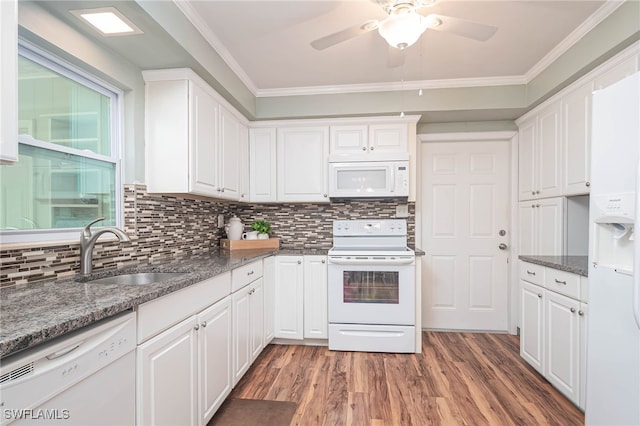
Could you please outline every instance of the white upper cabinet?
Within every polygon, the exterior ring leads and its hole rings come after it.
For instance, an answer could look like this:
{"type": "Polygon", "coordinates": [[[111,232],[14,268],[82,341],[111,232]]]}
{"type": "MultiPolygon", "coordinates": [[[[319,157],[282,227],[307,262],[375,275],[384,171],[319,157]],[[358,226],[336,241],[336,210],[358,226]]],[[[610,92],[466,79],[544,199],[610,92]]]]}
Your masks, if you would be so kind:
{"type": "Polygon", "coordinates": [[[402,152],[406,153],[408,148],[408,123],[355,124],[331,125],[330,130],[330,153],[333,155],[372,154],[379,152],[402,152]]]}
{"type": "Polygon", "coordinates": [[[611,62],[606,64],[603,69],[595,78],[595,89],[599,90],[607,87],[633,74],[639,70],[640,55],[636,54],[628,57],[622,56],[618,59],[618,58],[613,59],[611,62]]]}
{"type": "Polygon", "coordinates": [[[309,126],[305,127],[291,127],[279,128],[277,132],[277,201],[292,202],[329,202],[328,193],[328,179],[327,166],[329,146],[329,126],[309,126]]]}
{"type": "Polygon", "coordinates": [[[563,133],[564,158],[563,165],[564,178],[563,195],[572,195],[589,193],[590,181],[591,124],[591,99],[594,88],[594,81],[589,81],[569,91],[562,99],[563,133]]]}
{"type": "Polygon", "coordinates": [[[0,100],[0,138],[0,164],[9,164],[18,161],[18,121],[17,82],[17,51],[18,5],[17,0],[2,0],[0,4],[0,90],[1,95],[0,100]]]}
{"type": "MultiPolygon", "coordinates": [[[[218,197],[235,200],[240,200],[240,173],[239,169],[241,157],[240,155],[241,151],[240,146],[242,133],[242,126],[239,120],[224,107],[219,107],[220,111],[219,115],[220,119],[220,135],[219,152],[220,160],[218,161],[219,167],[219,185],[218,189],[220,193],[218,197]]],[[[248,159],[242,158],[246,161],[248,159]]]]}
{"type": "Polygon", "coordinates": [[[564,219],[564,197],[555,197],[555,198],[527,201],[523,201],[519,203],[519,255],[561,255],[563,251],[564,219]]]}
{"type": "Polygon", "coordinates": [[[243,202],[248,202],[250,197],[250,173],[249,134],[249,130],[247,126],[243,124],[240,124],[239,154],[239,174],[240,182],[239,199],[243,202]]]}
{"type": "Polygon", "coordinates": [[[276,169],[276,128],[253,128],[249,130],[249,162],[250,196],[249,198],[251,202],[274,202],[277,200],[276,169]]]}
{"type": "Polygon", "coordinates": [[[562,188],[561,181],[561,137],[560,102],[554,102],[546,107],[537,114],[520,123],[519,130],[519,190],[520,200],[524,200],[551,197],[561,195],[562,188]]]}
{"type": "Polygon", "coordinates": [[[222,98],[192,71],[187,69],[143,71],[146,83],[146,181],[149,192],[164,193],[188,193],[232,200],[241,200],[241,161],[248,162],[247,157],[242,158],[242,144],[246,144],[248,135],[241,117],[229,104],[224,107],[222,98]]]}

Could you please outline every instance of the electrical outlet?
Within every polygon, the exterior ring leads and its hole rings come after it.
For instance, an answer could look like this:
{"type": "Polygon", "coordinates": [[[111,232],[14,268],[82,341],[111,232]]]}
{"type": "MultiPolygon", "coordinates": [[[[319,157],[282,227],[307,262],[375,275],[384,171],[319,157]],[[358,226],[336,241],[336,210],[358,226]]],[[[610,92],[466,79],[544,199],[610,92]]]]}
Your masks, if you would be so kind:
{"type": "Polygon", "coordinates": [[[396,206],[396,217],[399,218],[407,218],[409,215],[408,204],[402,204],[396,206]]]}
{"type": "Polygon", "coordinates": [[[223,214],[219,214],[217,218],[217,224],[218,228],[220,228],[224,227],[224,216],[223,214]]]}

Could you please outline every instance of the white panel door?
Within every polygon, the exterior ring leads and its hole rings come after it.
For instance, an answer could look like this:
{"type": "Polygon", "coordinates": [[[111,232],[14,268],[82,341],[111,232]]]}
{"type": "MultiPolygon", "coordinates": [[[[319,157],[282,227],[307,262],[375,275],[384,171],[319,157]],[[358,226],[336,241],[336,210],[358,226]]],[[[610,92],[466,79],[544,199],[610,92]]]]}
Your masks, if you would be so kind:
{"type": "Polygon", "coordinates": [[[274,334],[276,338],[280,338],[302,340],[304,335],[303,324],[304,324],[303,307],[304,302],[303,295],[303,256],[276,256],[276,275],[274,293],[275,301],[274,306],[275,314],[274,325],[275,329],[274,334]]]}
{"type": "Polygon", "coordinates": [[[251,289],[249,293],[250,297],[250,319],[251,323],[250,338],[251,360],[254,361],[261,352],[265,346],[264,339],[264,291],[263,278],[259,278],[250,284],[251,289]]]}
{"type": "Polygon", "coordinates": [[[330,126],[330,154],[354,154],[367,152],[368,146],[368,125],[346,125],[330,126]]]}
{"type": "Polygon", "coordinates": [[[369,127],[369,151],[372,152],[388,151],[399,152],[406,152],[408,144],[408,135],[407,130],[409,126],[405,123],[395,123],[393,124],[371,124],[369,127]]]}
{"type": "Polygon", "coordinates": [[[328,277],[326,256],[315,256],[309,255],[304,257],[304,338],[311,338],[324,339],[328,338],[328,277]]]}
{"type": "Polygon", "coordinates": [[[266,347],[274,338],[274,319],[275,314],[274,309],[275,298],[274,300],[275,286],[275,256],[271,256],[264,259],[263,264],[264,310],[264,343],[266,347]]]}
{"type": "Polygon", "coordinates": [[[276,128],[252,128],[249,132],[249,157],[250,169],[249,173],[250,181],[250,201],[255,202],[275,202],[277,198],[276,175],[276,128]]]}
{"type": "Polygon", "coordinates": [[[541,374],[544,374],[544,339],[545,327],[544,302],[543,304],[545,293],[543,288],[524,281],[520,280],[521,290],[521,311],[520,334],[520,353],[523,358],[541,374]]]}
{"type": "Polygon", "coordinates": [[[537,246],[536,255],[553,255],[555,256],[563,254],[564,210],[564,197],[555,197],[557,198],[542,199],[535,201],[537,220],[536,228],[537,236],[536,240],[537,246]]]}
{"type": "Polygon", "coordinates": [[[536,225],[537,212],[535,207],[536,201],[525,201],[518,203],[519,219],[518,240],[519,244],[518,255],[535,255],[537,249],[536,238],[537,240],[536,225]]]}
{"type": "Polygon", "coordinates": [[[591,127],[591,100],[595,82],[589,81],[566,94],[562,100],[563,134],[564,156],[563,165],[564,177],[563,182],[564,186],[563,195],[585,194],[589,192],[590,182],[591,127]]]}
{"type": "Polygon", "coordinates": [[[234,387],[248,369],[251,363],[251,335],[250,296],[249,294],[252,286],[248,285],[232,294],[232,311],[233,349],[232,353],[233,361],[233,381],[234,387]]]}
{"type": "Polygon", "coordinates": [[[536,117],[533,117],[526,122],[521,123],[519,127],[518,143],[519,149],[519,200],[528,200],[536,198],[536,192],[537,183],[535,180],[535,165],[538,163],[535,161],[537,129],[536,124],[536,117]]]}
{"type": "Polygon", "coordinates": [[[241,124],[238,119],[225,109],[219,106],[220,110],[220,159],[219,163],[220,171],[220,197],[228,199],[237,200],[240,198],[240,175],[239,171],[240,151],[241,124]]]}
{"type": "Polygon", "coordinates": [[[423,145],[422,165],[423,175],[423,240],[426,252],[423,279],[423,327],[441,329],[507,330],[508,275],[509,209],[508,199],[509,183],[509,144],[505,142],[488,142],[427,143],[423,145]],[[504,250],[499,248],[500,244],[505,244],[504,250]]]}
{"type": "Polygon", "coordinates": [[[538,164],[536,168],[537,172],[538,187],[536,193],[539,198],[560,196],[562,191],[561,172],[560,164],[562,159],[561,142],[561,123],[560,114],[561,110],[559,101],[548,106],[538,114],[538,152],[537,156],[538,164]]]}

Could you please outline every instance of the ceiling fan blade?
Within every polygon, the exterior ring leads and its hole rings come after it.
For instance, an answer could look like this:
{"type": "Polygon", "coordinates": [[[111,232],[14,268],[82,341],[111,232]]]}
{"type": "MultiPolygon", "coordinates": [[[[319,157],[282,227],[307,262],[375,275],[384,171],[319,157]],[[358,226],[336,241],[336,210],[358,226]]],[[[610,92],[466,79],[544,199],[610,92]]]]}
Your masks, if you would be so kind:
{"type": "Polygon", "coordinates": [[[479,41],[485,41],[489,39],[494,35],[498,28],[497,27],[483,24],[458,18],[443,15],[431,14],[426,16],[427,19],[438,19],[441,23],[436,26],[430,26],[427,28],[439,31],[447,32],[479,41]]]}
{"type": "Polygon", "coordinates": [[[366,33],[375,29],[378,27],[378,21],[369,21],[364,24],[353,26],[329,35],[315,40],[311,42],[311,46],[317,50],[322,50],[366,33]]]}
{"type": "Polygon", "coordinates": [[[404,65],[405,61],[405,51],[391,46],[389,44],[388,48],[387,59],[387,64],[389,68],[395,68],[404,65]]]}

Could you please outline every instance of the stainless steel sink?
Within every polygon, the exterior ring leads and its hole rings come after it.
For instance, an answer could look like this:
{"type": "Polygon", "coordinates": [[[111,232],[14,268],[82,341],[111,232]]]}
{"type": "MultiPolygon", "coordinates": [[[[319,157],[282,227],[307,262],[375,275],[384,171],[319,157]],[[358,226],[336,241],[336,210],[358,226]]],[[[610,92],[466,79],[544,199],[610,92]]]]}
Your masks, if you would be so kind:
{"type": "Polygon", "coordinates": [[[143,285],[165,281],[185,275],[181,272],[142,272],[138,273],[117,275],[89,281],[86,283],[97,284],[109,284],[132,285],[143,285]]]}

